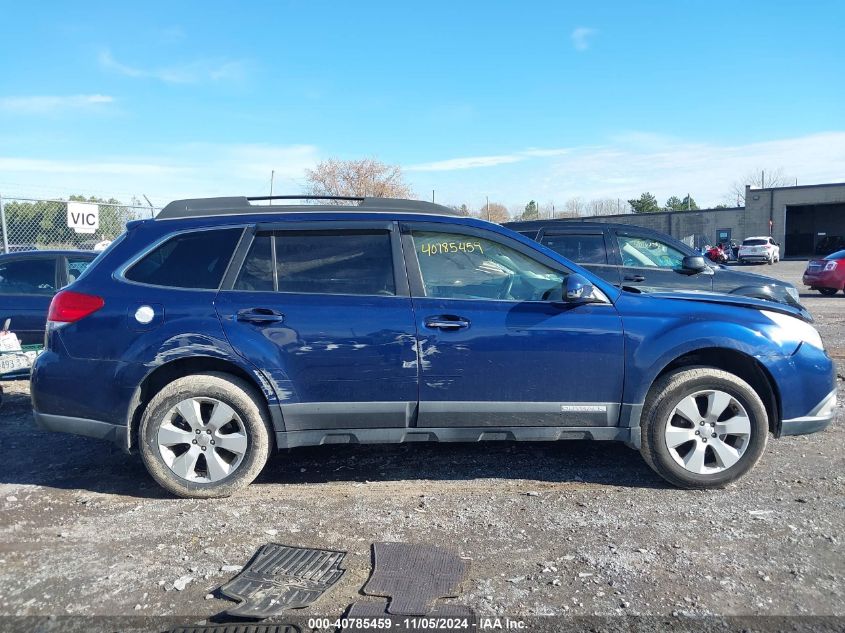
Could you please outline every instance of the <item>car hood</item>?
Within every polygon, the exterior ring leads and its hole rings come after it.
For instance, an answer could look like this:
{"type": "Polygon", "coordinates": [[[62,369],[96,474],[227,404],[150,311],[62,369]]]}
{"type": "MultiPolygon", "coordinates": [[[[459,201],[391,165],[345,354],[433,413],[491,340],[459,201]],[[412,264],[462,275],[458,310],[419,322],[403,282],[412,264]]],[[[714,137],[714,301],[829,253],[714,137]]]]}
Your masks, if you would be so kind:
{"type": "Polygon", "coordinates": [[[813,318],[807,310],[778,302],[753,298],[742,295],[728,294],[700,291],[662,291],[647,293],[647,296],[657,299],[669,299],[712,303],[779,312],[800,318],[808,322],[813,322],[813,318]]]}

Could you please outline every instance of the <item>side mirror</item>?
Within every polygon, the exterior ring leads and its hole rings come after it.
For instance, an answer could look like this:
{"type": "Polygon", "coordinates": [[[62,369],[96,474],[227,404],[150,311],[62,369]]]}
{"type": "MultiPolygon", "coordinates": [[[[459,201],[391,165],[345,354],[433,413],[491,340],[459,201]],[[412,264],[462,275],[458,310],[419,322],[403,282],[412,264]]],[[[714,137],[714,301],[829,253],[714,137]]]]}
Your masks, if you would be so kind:
{"type": "Polygon", "coordinates": [[[579,274],[573,273],[566,277],[564,283],[564,301],[569,303],[584,302],[590,302],[593,298],[593,286],[586,278],[579,274]]]}
{"type": "Polygon", "coordinates": [[[693,255],[691,256],[685,256],[682,261],[682,268],[685,272],[694,273],[698,273],[707,269],[708,267],[703,256],[697,256],[693,255]]]}

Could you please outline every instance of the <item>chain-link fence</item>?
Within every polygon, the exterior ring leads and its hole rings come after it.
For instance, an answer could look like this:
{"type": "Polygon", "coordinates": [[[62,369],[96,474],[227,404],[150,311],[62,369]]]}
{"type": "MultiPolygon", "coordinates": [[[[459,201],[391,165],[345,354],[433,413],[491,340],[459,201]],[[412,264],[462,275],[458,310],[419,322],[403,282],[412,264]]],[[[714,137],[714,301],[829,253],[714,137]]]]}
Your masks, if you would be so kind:
{"type": "Polygon", "coordinates": [[[146,206],[124,204],[114,199],[107,200],[89,199],[54,200],[0,197],[0,249],[5,253],[28,250],[65,248],[89,250],[102,248],[104,244],[114,239],[123,232],[128,221],[154,217],[160,209],[146,206]]]}

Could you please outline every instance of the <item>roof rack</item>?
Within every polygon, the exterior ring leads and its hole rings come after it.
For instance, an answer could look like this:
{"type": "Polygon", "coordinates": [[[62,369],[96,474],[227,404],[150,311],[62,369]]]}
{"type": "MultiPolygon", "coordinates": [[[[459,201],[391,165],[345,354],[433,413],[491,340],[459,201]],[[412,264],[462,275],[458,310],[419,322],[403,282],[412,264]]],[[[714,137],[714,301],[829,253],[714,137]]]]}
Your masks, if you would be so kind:
{"type": "Polygon", "coordinates": [[[278,196],[224,197],[188,199],[172,201],[157,214],[156,219],[168,219],[263,213],[353,212],[365,212],[369,210],[377,212],[398,211],[442,215],[459,215],[456,211],[445,206],[425,201],[393,198],[301,195],[282,195],[278,196]],[[342,205],[330,204],[317,205],[313,204],[289,205],[254,205],[251,201],[272,201],[274,200],[318,200],[346,201],[357,204],[342,205]]]}

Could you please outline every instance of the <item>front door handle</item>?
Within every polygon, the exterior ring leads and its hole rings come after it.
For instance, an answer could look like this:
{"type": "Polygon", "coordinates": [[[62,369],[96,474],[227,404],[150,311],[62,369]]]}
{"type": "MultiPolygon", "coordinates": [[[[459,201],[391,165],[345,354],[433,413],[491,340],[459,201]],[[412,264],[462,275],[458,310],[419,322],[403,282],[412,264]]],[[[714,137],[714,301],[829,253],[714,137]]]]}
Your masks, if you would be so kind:
{"type": "Polygon", "coordinates": [[[465,329],[469,327],[470,323],[469,320],[459,317],[447,315],[430,317],[425,320],[425,326],[430,329],[453,330],[465,329]]]}
{"type": "Polygon", "coordinates": [[[646,278],[642,275],[629,275],[624,277],[624,280],[627,281],[640,282],[644,282],[646,278]]]}
{"type": "Polygon", "coordinates": [[[283,321],[285,317],[283,313],[267,308],[248,308],[239,310],[236,317],[238,321],[254,323],[278,323],[283,321]]]}

